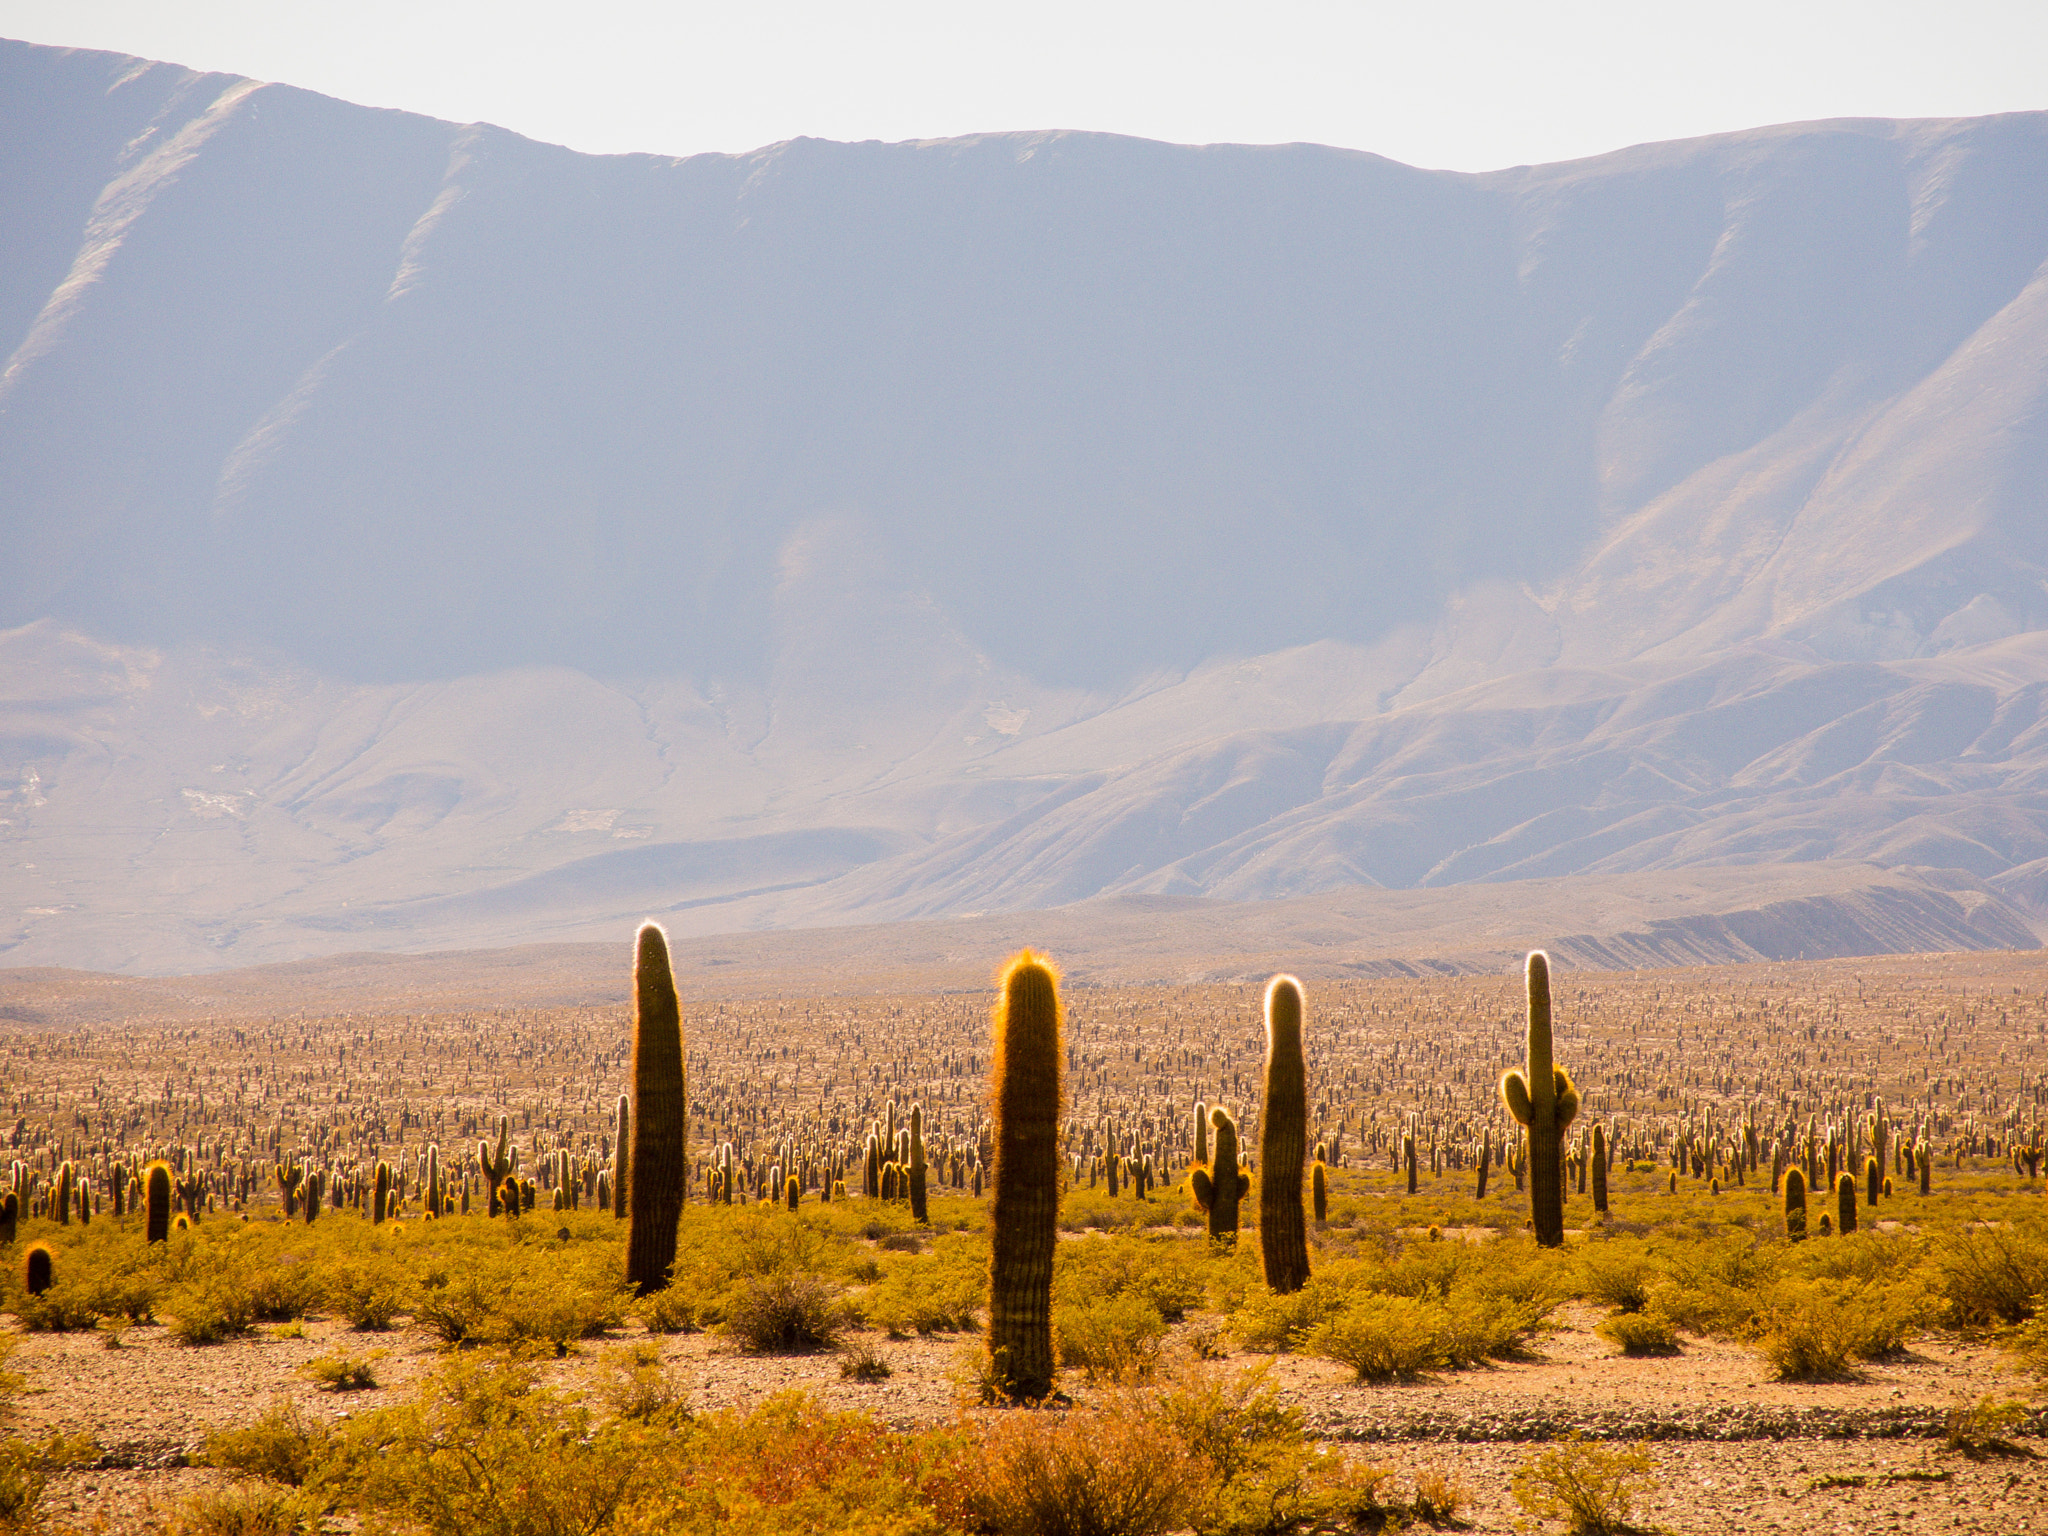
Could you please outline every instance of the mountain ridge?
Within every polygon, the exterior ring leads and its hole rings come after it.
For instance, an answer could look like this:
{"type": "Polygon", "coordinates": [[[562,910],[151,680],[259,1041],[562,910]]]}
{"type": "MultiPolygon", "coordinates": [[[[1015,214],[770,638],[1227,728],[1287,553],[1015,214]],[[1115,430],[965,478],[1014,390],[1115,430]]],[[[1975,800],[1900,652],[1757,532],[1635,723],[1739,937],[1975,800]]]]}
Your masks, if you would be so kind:
{"type": "Polygon", "coordinates": [[[2028,913],[2047,909],[2048,506],[2048,115],[1786,125],[1471,176],[1315,146],[1172,146],[1095,134],[1025,133],[895,145],[798,140],[733,157],[605,157],[140,60],[0,44],[0,509],[13,559],[0,563],[0,963],[180,969],[331,951],[355,933],[414,948],[545,938],[646,904],[733,929],[909,919],[1157,892],[1233,899],[1820,859],[1961,870],[2028,913]]]}

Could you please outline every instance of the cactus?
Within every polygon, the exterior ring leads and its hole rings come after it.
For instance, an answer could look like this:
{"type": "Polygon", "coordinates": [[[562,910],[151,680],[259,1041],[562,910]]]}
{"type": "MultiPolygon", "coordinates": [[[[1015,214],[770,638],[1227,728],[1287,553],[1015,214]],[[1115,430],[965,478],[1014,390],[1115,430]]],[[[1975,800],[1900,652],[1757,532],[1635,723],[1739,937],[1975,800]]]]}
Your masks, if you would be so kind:
{"type": "Polygon", "coordinates": [[[1219,1105],[1210,1109],[1212,1159],[1209,1168],[1195,1168],[1190,1179],[1190,1190],[1197,1204],[1207,1214],[1209,1235],[1213,1238],[1235,1238],[1239,1228],[1239,1203],[1250,1188],[1249,1178],[1239,1167],[1237,1126],[1227,1110],[1219,1105]]]}
{"type": "Polygon", "coordinates": [[[380,1224],[388,1217],[391,1200],[391,1170],[387,1162],[380,1159],[375,1166],[371,1205],[371,1217],[373,1225],[380,1224]]]}
{"type": "Polygon", "coordinates": [[[1548,956],[1539,950],[1529,953],[1526,972],[1528,1002],[1527,1075],[1510,1069],[1501,1080],[1501,1096],[1516,1120],[1528,1130],[1528,1153],[1532,1222],[1539,1246],[1562,1246],[1563,1237],[1562,1139],[1579,1108],[1579,1095],[1564,1070],[1553,1065],[1548,956]]]}
{"type": "Polygon", "coordinates": [[[913,1104],[910,1112],[909,1133],[910,1150],[907,1177],[908,1196],[913,1219],[921,1225],[928,1220],[927,1190],[927,1166],[922,1131],[922,1115],[920,1105],[913,1104]]]}
{"type": "Polygon", "coordinates": [[[67,1159],[60,1165],[52,1193],[50,1215],[61,1225],[68,1225],[71,1219],[73,1200],[74,1172],[72,1163],[67,1159]]]}
{"type": "Polygon", "coordinates": [[[1854,1175],[1846,1172],[1840,1174],[1837,1186],[1837,1224],[1839,1232],[1845,1235],[1857,1230],[1857,1189],[1854,1175]]]}
{"type": "Polygon", "coordinates": [[[1596,1123],[1591,1130],[1591,1178],[1593,1207],[1596,1213],[1604,1214],[1608,1213],[1608,1148],[1604,1128],[1596,1123]]]}
{"type": "Polygon", "coordinates": [[[431,1142],[427,1150],[424,1175],[424,1199],[426,1214],[433,1219],[445,1215],[445,1201],[440,1174],[438,1144],[431,1142]]]}
{"type": "Polygon", "coordinates": [[[1311,1191],[1313,1218],[1319,1227],[1328,1221],[1327,1181],[1326,1164],[1320,1159],[1314,1163],[1311,1178],[1311,1191]]]}
{"type": "Polygon", "coordinates": [[[1302,1187],[1307,1145],[1307,1103],[1302,1029],[1303,999],[1300,983],[1290,975],[1279,975],[1270,981],[1265,998],[1267,1044],[1261,1117],[1259,1233],[1263,1273],[1269,1288],[1279,1295],[1301,1290],[1309,1275],[1302,1187]]]}
{"type": "Polygon", "coordinates": [[[1880,1163],[1877,1155],[1873,1154],[1865,1160],[1864,1174],[1867,1203],[1874,1208],[1878,1203],[1881,1186],[1887,1182],[1880,1171],[1880,1163]]]}
{"type": "Polygon", "coordinates": [[[1931,1181],[1932,1149],[1924,1136],[1918,1144],[1916,1157],[1920,1192],[1923,1196],[1931,1194],[1931,1181]]]}
{"type": "Polygon", "coordinates": [[[0,1194],[0,1246],[12,1245],[16,1238],[20,1213],[20,1201],[15,1191],[8,1190],[0,1194]]]}
{"type": "Polygon", "coordinates": [[[685,1062],[680,1009],[665,932],[651,921],[638,930],[634,971],[635,1025],[632,1067],[632,1142],[626,1170],[628,1221],[626,1279],[643,1296],[666,1288],[674,1262],[678,1226],[688,1178],[685,1062]]]}
{"type": "Polygon", "coordinates": [[[1406,1191],[1410,1196],[1418,1192],[1418,1160],[1415,1139],[1412,1132],[1404,1132],[1402,1140],[1402,1158],[1406,1176],[1406,1191]]]}
{"type": "Polygon", "coordinates": [[[23,1271],[23,1288],[29,1296],[39,1296],[48,1290],[53,1282],[53,1256],[48,1246],[38,1243],[30,1247],[25,1255],[23,1271]]]}
{"type": "Polygon", "coordinates": [[[1783,1182],[1783,1201],[1786,1235],[1789,1241],[1801,1241],[1807,1234],[1808,1213],[1806,1183],[1803,1172],[1796,1165],[1786,1170],[1783,1182]]]}
{"type": "Polygon", "coordinates": [[[1490,1127],[1482,1135],[1482,1146],[1477,1168],[1476,1198],[1483,1201],[1487,1192],[1492,1153],[1490,1127]]]}
{"type": "Polygon", "coordinates": [[[631,1118],[631,1101],[629,1096],[621,1094],[616,1105],[616,1128],[610,1188],[612,1213],[616,1219],[625,1219],[627,1215],[627,1166],[629,1154],[631,1118]]]}
{"type": "Polygon", "coordinates": [[[785,1183],[785,1198],[787,1207],[791,1212],[799,1209],[801,1186],[798,1176],[794,1174],[787,1176],[785,1183]]]}
{"type": "Polygon", "coordinates": [[[167,1162],[157,1160],[149,1164],[144,1174],[146,1211],[145,1232],[146,1242],[151,1244],[166,1241],[169,1235],[174,1192],[172,1170],[167,1162]]]}
{"type": "Polygon", "coordinates": [[[1197,1100],[1195,1104],[1195,1164],[1206,1165],[1210,1160],[1209,1137],[1209,1110],[1205,1102],[1197,1100]]]}
{"type": "Polygon", "coordinates": [[[307,1177],[304,1212],[306,1224],[311,1225],[320,1215],[326,1192],[326,1178],[324,1173],[316,1170],[307,1177]]]}
{"type": "Polygon", "coordinates": [[[994,1144],[988,1346],[992,1365],[1006,1395],[1017,1402],[1043,1400],[1052,1386],[1051,1289],[1059,1191],[1060,1036],[1062,1023],[1057,973],[1047,960],[1027,949],[1012,958],[1002,974],[1000,998],[993,1017],[991,1106],[994,1144]]]}
{"type": "Polygon", "coordinates": [[[285,1219],[290,1220],[297,1215],[297,1202],[300,1188],[303,1181],[303,1171],[295,1158],[274,1165],[274,1178],[280,1194],[285,1219]]]}

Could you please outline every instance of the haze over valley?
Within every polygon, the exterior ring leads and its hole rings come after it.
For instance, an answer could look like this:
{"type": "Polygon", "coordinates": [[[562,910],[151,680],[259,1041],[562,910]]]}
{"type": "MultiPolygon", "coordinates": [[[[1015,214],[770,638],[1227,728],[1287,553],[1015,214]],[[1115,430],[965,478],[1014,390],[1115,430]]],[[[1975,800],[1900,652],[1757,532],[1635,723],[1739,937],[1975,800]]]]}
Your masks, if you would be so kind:
{"type": "Polygon", "coordinates": [[[1689,886],[1708,915],[1811,895],[1862,913],[1815,947],[2027,945],[2048,913],[2048,116],[1793,125],[1474,177],[1313,146],[1195,148],[1057,131],[909,144],[792,142],[745,155],[587,157],[513,136],[115,56],[2,43],[0,64],[0,963],[167,973],[341,953],[615,938],[648,914],[682,935],[1010,912],[1105,899],[1275,900],[1568,878],[1630,894],[1633,932],[1659,872],[1723,870],[1689,886]]]}

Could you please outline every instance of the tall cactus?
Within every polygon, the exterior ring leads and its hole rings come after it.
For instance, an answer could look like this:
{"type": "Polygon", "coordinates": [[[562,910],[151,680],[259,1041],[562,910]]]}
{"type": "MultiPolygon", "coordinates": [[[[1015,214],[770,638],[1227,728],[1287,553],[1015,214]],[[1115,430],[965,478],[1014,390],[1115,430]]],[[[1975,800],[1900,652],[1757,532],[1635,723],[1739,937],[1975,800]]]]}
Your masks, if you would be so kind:
{"type": "Polygon", "coordinates": [[[628,1191],[627,1279],[643,1296],[666,1288],[674,1262],[678,1225],[687,1182],[687,1103],[681,1014],[665,931],[650,921],[638,931],[634,972],[635,1022],[631,1115],[633,1138],[626,1176],[628,1191]]]}
{"type": "Polygon", "coordinates": [[[1866,1198],[1868,1204],[1874,1207],[1877,1205],[1881,1186],[1884,1180],[1878,1155],[1873,1154],[1866,1158],[1864,1166],[1866,1198]]]}
{"type": "Polygon", "coordinates": [[[23,1275],[23,1289],[29,1296],[40,1296],[50,1288],[54,1278],[52,1252],[47,1246],[39,1243],[29,1247],[25,1256],[23,1275]]]}
{"type": "Polygon", "coordinates": [[[628,1096],[622,1094],[617,1101],[614,1164],[611,1181],[612,1211],[615,1219],[624,1220],[627,1215],[627,1169],[629,1158],[631,1119],[631,1102],[628,1096]]]}
{"type": "Polygon", "coordinates": [[[1857,1189],[1854,1175],[1844,1171],[1839,1176],[1837,1186],[1837,1219],[1838,1231],[1844,1235],[1854,1232],[1857,1228],[1857,1189]]]}
{"type": "Polygon", "coordinates": [[[908,1196],[913,1219],[922,1225],[928,1218],[927,1183],[927,1168],[922,1130],[921,1106],[914,1103],[910,1111],[909,1132],[908,1196]]]}
{"type": "Polygon", "coordinates": [[[1279,1295],[1299,1291],[1310,1276],[1302,1188],[1307,1146],[1307,1102],[1302,1032],[1303,998],[1300,982],[1290,975],[1278,975],[1270,981],[1264,1001],[1267,1037],[1260,1147],[1260,1242],[1263,1273],[1269,1288],[1279,1295]]]}
{"type": "Polygon", "coordinates": [[[156,1160],[149,1164],[144,1174],[146,1217],[145,1224],[146,1242],[152,1244],[166,1241],[169,1235],[174,1191],[172,1170],[166,1161],[156,1160]]]}
{"type": "Polygon", "coordinates": [[[1190,1190],[1198,1206],[1207,1214],[1209,1235],[1213,1238],[1235,1238],[1239,1229],[1239,1207],[1242,1197],[1250,1191],[1249,1176],[1241,1171],[1238,1155],[1239,1138],[1236,1123],[1225,1108],[1219,1105],[1210,1108],[1211,1158],[1209,1168],[1195,1168],[1190,1179],[1190,1190]]]}
{"type": "Polygon", "coordinates": [[[1604,1214],[1608,1213],[1608,1147],[1604,1129],[1601,1125],[1595,1124],[1592,1129],[1591,1142],[1591,1174],[1593,1206],[1596,1213],[1604,1214]]]}
{"type": "Polygon", "coordinates": [[[1051,1288],[1059,1193],[1060,1036],[1062,1023],[1057,973],[1048,960],[1027,949],[1012,958],[1002,973],[1000,998],[993,1016],[992,1069],[993,1191],[990,1209],[991,1253],[988,1345],[992,1366],[1005,1394],[1015,1401],[1043,1400],[1052,1387],[1051,1288]]]}
{"type": "Polygon", "coordinates": [[[20,1213],[20,1200],[16,1192],[10,1189],[0,1193],[0,1246],[12,1245],[16,1238],[20,1213]]]}
{"type": "Polygon", "coordinates": [[[1808,1211],[1805,1175],[1799,1167],[1793,1166],[1785,1170],[1783,1181],[1784,1218],[1787,1238],[1791,1241],[1801,1241],[1807,1234],[1808,1211]]]}
{"type": "Polygon", "coordinates": [[[1528,1130],[1528,1170],[1533,1228],[1539,1245],[1562,1246],[1563,1238],[1562,1138],[1579,1109],[1579,1095],[1564,1070],[1553,1064],[1548,956],[1538,949],[1527,958],[1527,1076],[1512,1069],[1502,1077],[1501,1096],[1516,1120],[1528,1130]]]}

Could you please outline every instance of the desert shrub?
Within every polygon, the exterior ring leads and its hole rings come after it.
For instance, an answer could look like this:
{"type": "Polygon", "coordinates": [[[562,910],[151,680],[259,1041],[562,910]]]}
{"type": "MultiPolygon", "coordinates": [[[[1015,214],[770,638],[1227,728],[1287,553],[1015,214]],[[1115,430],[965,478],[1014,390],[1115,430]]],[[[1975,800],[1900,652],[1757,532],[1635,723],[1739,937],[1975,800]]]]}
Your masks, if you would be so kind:
{"type": "Polygon", "coordinates": [[[508,1359],[456,1354],[406,1402],[356,1415],[316,1461],[311,1481],[346,1508],[432,1536],[511,1536],[606,1529],[637,1494],[651,1490],[663,1473],[655,1429],[614,1418],[599,1422],[587,1408],[541,1386],[531,1366],[508,1359]]]}
{"type": "Polygon", "coordinates": [[[339,1393],[375,1389],[378,1385],[375,1373],[374,1356],[357,1356],[335,1353],[315,1358],[301,1367],[301,1372],[322,1390],[339,1393]]]}
{"type": "Polygon", "coordinates": [[[1159,1434],[1148,1414],[1106,1409],[1089,1415],[1010,1414],[985,1427],[971,1452],[961,1457],[955,1480],[941,1496],[941,1509],[958,1525],[1003,1536],[1147,1536],[1184,1529],[1196,1519],[1208,1479],[1177,1439],[1159,1434]]]}
{"type": "Polygon", "coordinates": [[[323,1303],[348,1321],[356,1331],[376,1332],[389,1331],[403,1306],[406,1280],[393,1261],[381,1255],[363,1257],[338,1265],[329,1275],[323,1288],[323,1303]]]}
{"type": "Polygon", "coordinates": [[[1106,1297],[1056,1302],[1052,1319],[1055,1346],[1061,1365],[1083,1371],[1090,1381],[1103,1380],[1125,1383],[1149,1380],[1157,1367],[1167,1326],[1152,1304],[1135,1295],[1111,1295],[1106,1297]]]}
{"type": "Polygon", "coordinates": [[[659,1348],[643,1343],[609,1351],[605,1359],[606,1374],[603,1393],[606,1404],[618,1418],[642,1423],[676,1426],[689,1418],[686,1389],[679,1375],[664,1365],[659,1348]]]}
{"type": "Polygon", "coordinates": [[[1167,1323],[1181,1322],[1203,1299],[1206,1285],[1197,1263],[1184,1241],[1146,1236],[1126,1235],[1060,1243],[1054,1257],[1055,1295],[1139,1296],[1167,1323]]]}
{"type": "Polygon", "coordinates": [[[1460,1524],[1463,1511],[1470,1501],[1470,1493],[1463,1481],[1453,1472],[1441,1466],[1430,1466],[1413,1473],[1414,1494],[1409,1508],[1415,1517],[1431,1524],[1448,1526],[1460,1524]]]}
{"type": "Polygon", "coordinates": [[[1980,1227],[1951,1234],[1940,1250],[1939,1281],[1948,1323],[1966,1330],[2019,1324],[2033,1317],[2040,1297],[2048,1292],[2048,1225],[2035,1218],[1999,1227],[1980,1227]]]}
{"type": "Polygon", "coordinates": [[[214,1344],[252,1332],[257,1315],[255,1295],[247,1272],[236,1264],[201,1271],[173,1288],[165,1296],[165,1306],[171,1317],[171,1332],[181,1343],[197,1346],[214,1344]]]}
{"type": "Polygon", "coordinates": [[[73,1284],[61,1274],[40,1296],[19,1291],[12,1305],[19,1326],[25,1333],[85,1331],[95,1328],[102,1315],[100,1302],[90,1287],[73,1284]]]}
{"type": "Polygon", "coordinates": [[[890,1536],[938,1536],[942,1529],[929,1492],[951,1476],[965,1442],[959,1433],[945,1430],[900,1436],[868,1414],[829,1413],[800,1393],[784,1393],[747,1412],[731,1411],[696,1419],[682,1435],[661,1437],[653,1449],[661,1464],[656,1485],[622,1510],[617,1527],[622,1536],[777,1536],[783,1532],[873,1532],[890,1536]]]}
{"type": "Polygon", "coordinates": [[[1652,1287],[1663,1273],[1651,1263],[1639,1244],[1609,1241],[1588,1243],[1579,1254],[1574,1282],[1577,1293],[1590,1301],[1629,1314],[1640,1313],[1649,1305],[1652,1287]]]}
{"type": "Polygon", "coordinates": [[[1642,1445],[1608,1446],[1573,1438],[1531,1455],[1515,1470],[1511,1485],[1514,1496],[1525,1512],[1536,1518],[1562,1520],[1574,1536],[1616,1536],[1629,1530],[1628,1520],[1639,1498],[1655,1486],[1654,1465],[1650,1452],[1642,1445]]]}
{"type": "Polygon", "coordinates": [[[1744,1337],[1756,1332],[1783,1271],[1783,1245],[1763,1243],[1748,1237],[1739,1236],[1665,1247],[1661,1257],[1669,1278],[1651,1285],[1651,1306],[1670,1322],[1693,1333],[1720,1338],[1744,1337]]]}
{"type": "Polygon", "coordinates": [[[978,1311],[986,1304],[988,1253],[986,1239],[953,1232],[935,1240],[930,1253],[896,1258],[880,1271],[879,1279],[857,1299],[856,1308],[866,1321],[897,1337],[974,1329],[978,1311]]]}
{"type": "Polygon", "coordinates": [[[310,1419],[289,1400],[279,1400],[248,1425],[213,1432],[204,1443],[203,1458],[207,1465],[266,1479],[293,1487],[303,1486],[328,1449],[333,1434],[327,1423],[310,1419]]]}
{"type": "Polygon", "coordinates": [[[1669,1320],[1654,1312],[1619,1311],[1600,1323],[1595,1330],[1599,1335],[1618,1346],[1624,1355],[1632,1357],[1668,1356],[1680,1352],[1676,1331],[1669,1320]]]}
{"type": "Polygon", "coordinates": [[[277,1262],[253,1267],[246,1280],[254,1317],[261,1321],[279,1323],[300,1319],[320,1302],[322,1285],[312,1265],[294,1255],[285,1255],[277,1262]]]}
{"type": "Polygon", "coordinates": [[[753,1353],[807,1353],[833,1347],[847,1324],[846,1310],[825,1281],[814,1274],[776,1272],[749,1279],[726,1307],[725,1332],[753,1353]]]}
{"type": "Polygon", "coordinates": [[[1760,1329],[1760,1348],[1779,1379],[1801,1381],[1845,1379],[1856,1362],[1880,1359],[1897,1352],[1919,1329],[1926,1303],[1914,1287],[1845,1286],[1824,1281],[1787,1282],[1774,1290],[1760,1329]]]}
{"type": "Polygon", "coordinates": [[[1384,1382],[1417,1375],[1445,1364],[1441,1338],[1447,1319],[1443,1307],[1406,1296],[1360,1296],[1334,1316],[1305,1331],[1299,1342],[1305,1352],[1352,1367],[1361,1382],[1384,1382]]]}
{"type": "Polygon", "coordinates": [[[262,1484],[242,1483],[196,1495],[179,1506],[165,1529],[165,1536],[308,1536],[322,1529],[324,1511],[319,1503],[298,1490],[262,1484]]]}
{"type": "Polygon", "coordinates": [[[672,1285],[637,1300],[632,1307],[651,1333],[670,1334],[695,1331],[698,1326],[694,1304],[681,1288],[672,1285]]]}
{"type": "Polygon", "coordinates": [[[884,1232],[876,1244],[883,1252],[917,1254],[923,1252],[923,1244],[919,1236],[913,1232],[884,1232]]]}
{"type": "Polygon", "coordinates": [[[508,1250],[469,1253],[458,1263],[424,1267],[408,1303],[413,1316],[449,1346],[489,1343],[519,1349],[539,1347],[563,1354],[578,1340],[597,1337],[622,1323],[625,1310],[624,1289],[609,1255],[583,1253],[529,1240],[508,1250]]]}
{"type": "Polygon", "coordinates": [[[1280,1296],[1260,1287],[1247,1293],[1230,1316],[1230,1330],[1243,1348],[1264,1352],[1280,1352],[1296,1347],[1303,1337],[1339,1313],[1365,1288],[1367,1271],[1355,1261],[1342,1261],[1316,1269],[1300,1291],[1280,1296]]]}
{"type": "Polygon", "coordinates": [[[38,1442],[9,1435],[0,1437],[0,1532],[31,1532],[45,1529],[41,1506],[51,1473],[92,1460],[98,1449],[87,1436],[67,1437],[54,1434],[38,1442]]]}
{"type": "Polygon", "coordinates": [[[864,1343],[855,1343],[842,1346],[840,1369],[842,1378],[871,1384],[893,1376],[893,1368],[873,1347],[864,1343]]]}
{"type": "Polygon", "coordinates": [[[1986,1394],[1974,1402],[1960,1401],[1948,1410],[1944,1423],[1944,1448],[1976,1461],[1998,1456],[2026,1457],[2032,1454],[2009,1439],[2027,1417],[2027,1405],[2018,1401],[2002,1401],[1986,1394]]]}
{"type": "Polygon", "coordinates": [[[495,1296],[493,1289],[471,1268],[452,1275],[436,1274],[415,1291],[412,1303],[414,1320],[427,1327],[446,1345],[457,1346],[481,1341],[490,1322],[495,1296]]]}

